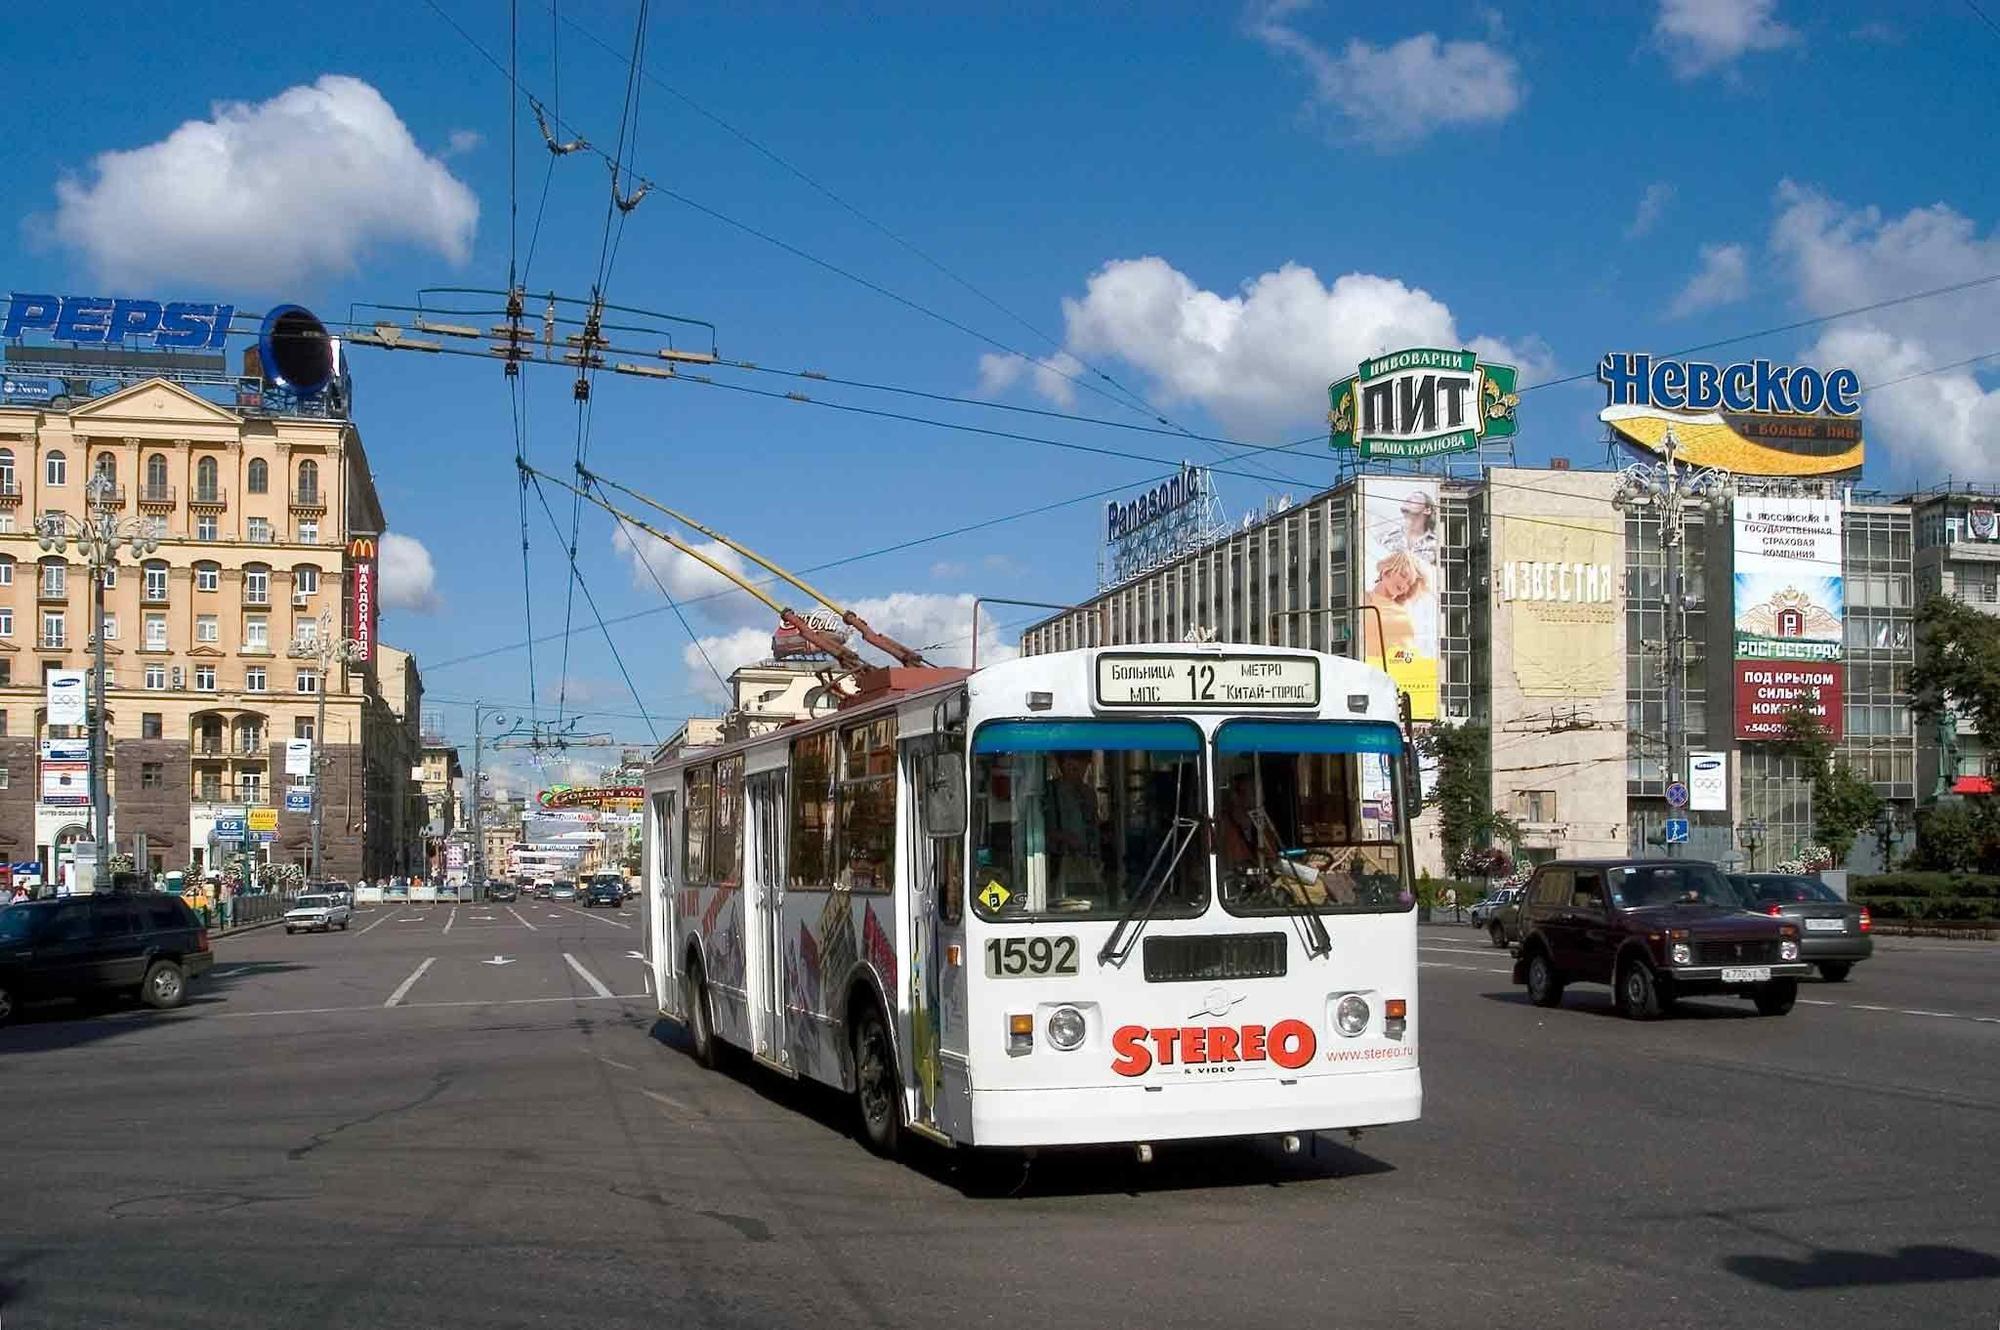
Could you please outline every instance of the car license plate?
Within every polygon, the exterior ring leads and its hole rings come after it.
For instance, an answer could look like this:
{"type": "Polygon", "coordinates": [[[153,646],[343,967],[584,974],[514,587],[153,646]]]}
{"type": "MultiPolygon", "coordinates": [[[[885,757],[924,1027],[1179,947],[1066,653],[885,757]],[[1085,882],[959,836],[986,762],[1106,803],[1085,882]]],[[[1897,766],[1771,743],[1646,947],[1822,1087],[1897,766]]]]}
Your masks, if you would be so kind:
{"type": "Polygon", "coordinates": [[[1806,930],[1810,932],[1833,932],[1844,931],[1845,921],[1837,918],[1807,918],[1804,922],[1806,930]]]}
{"type": "Polygon", "coordinates": [[[1766,965],[1756,967],[1728,967],[1721,970],[1721,980],[1726,983],[1742,983],[1763,982],[1771,980],[1771,969],[1766,965]]]}

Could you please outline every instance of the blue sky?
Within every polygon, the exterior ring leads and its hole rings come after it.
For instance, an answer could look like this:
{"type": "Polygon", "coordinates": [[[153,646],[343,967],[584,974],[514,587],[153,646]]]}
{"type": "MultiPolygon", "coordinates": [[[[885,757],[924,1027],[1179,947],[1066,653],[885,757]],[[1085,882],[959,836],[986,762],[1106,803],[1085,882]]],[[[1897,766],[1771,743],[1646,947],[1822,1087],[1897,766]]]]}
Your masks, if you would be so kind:
{"type": "MultiPolygon", "coordinates": [[[[869,14],[797,6],[653,7],[644,67],[687,99],[640,86],[636,173],[987,335],[983,342],[657,192],[627,221],[607,288],[612,301],[713,320],[725,356],[1141,424],[1151,415],[1248,443],[1298,439],[1323,429],[1324,386],[1362,355],[1451,336],[1521,363],[1526,382],[1589,371],[1607,349],[1666,351],[2000,271],[1990,140],[2000,36],[1963,3],[1806,6],[1793,0],[1670,0],[1658,7],[1311,6],[880,8],[869,14]],[[775,151],[1005,307],[1006,314],[714,124],[692,102],[775,151]],[[992,341],[1088,377],[1066,350],[1153,404],[1141,413],[1002,355],[992,341]]],[[[19,4],[0,15],[0,78],[14,93],[0,170],[18,226],[0,229],[10,288],[300,303],[341,318],[355,302],[413,303],[422,286],[504,286],[509,254],[509,120],[521,133],[518,254],[523,257],[546,173],[550,189],[528,287],[583,295],[596,270],[609,173],[587,152],[552,161],[500,75],[432,9],[414,0],[257,7],[184,0],[95,22],[19,4]],[[238,102],[205,156],[150,147],[238,102]]],[[[1217,451],[1183,440],[730,371],[717,379],[1150,455],[1158,463],[1085,455],[694,385],[601,378],[592,412],[590,463],[802,569],[946,528],[1157,476],[1217,451]]],[[[528,699],[528,654],[503,649],[525,637],[509,399],[493,365],[361,350],[355,352],[356,409],[393,527],[428,549],[436,579],[389,609],[383,636],[417,651],[443,728],[466,732],[465,698],[528,699]]],[[[1063,600],[1092,590],[1101,499],[828,571],[821,580],[927,643],[966,637],[965,594],[1063,600]]],[[[1999,360],[1888,386],[1867,402],[1871,485],[1994,476],[1985,442],[2000,425],[1999,360]]],[[[1852,364],[1877,383],[2000,350],[1992,286],[1746,343],[1730,352],[1852,364]]],[[[546,4],[520,0],[522,82],[605,149],[616,142],[637,3],[563,4],[557,59],[546,4]]],[[[699,702],[706,677],[672,614],[654,613],[612,630],[661,734],[699,702]]],[[[1595,383],[1533,391],[1521,408],[1523,460],[1603,458],[1595,383]]],[[[649,730],[578,596],[568,689],[592,728],[643,741],[649,730]]],[[[585,514],[578,562],[607,616],[658,609],[661,596],[600,514],[585,514]]],[[[527,385],[530,456],[565,471],[577,440],[568,377],[543,368],[527,385]]],[[[536,632],[561,629],[567,583],[561,545],[536,507],[530,532],[536,632]]],[[[1284,479],[1222,478],[1231,511],[1329,482],[1329,457],[1313,448],[1270,464],[1284,479]]],[[[724,671],[753,647],[763,618],[739,602],[710,601],[687,612],[724,671]]],[[[504,61],[509,9],[490,0],[436,2],[504,61]]],[[[562,647],[535,650],[540,702],[553,709],[562,647]]],[[[681,591],[707,589],[694,568],[664,556],[654,565],[681,591]]]]}

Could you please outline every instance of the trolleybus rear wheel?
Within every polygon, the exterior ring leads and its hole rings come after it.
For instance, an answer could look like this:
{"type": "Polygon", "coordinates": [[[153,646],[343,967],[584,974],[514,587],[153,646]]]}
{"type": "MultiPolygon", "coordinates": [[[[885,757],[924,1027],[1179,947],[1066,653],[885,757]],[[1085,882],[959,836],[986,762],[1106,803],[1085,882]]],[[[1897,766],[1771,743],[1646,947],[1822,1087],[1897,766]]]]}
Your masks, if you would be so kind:
{"type": "Polygon", "coordinates": [[[853,1051],[857,1099],[864,1139],[871,1150],[885,1156],[895,1155],[900,1144],[901,1128],[900,1088],[897,1083],[892,1040],[880,1013],[872,1004],[864,1008],[853,1030],[853,1051]]]}

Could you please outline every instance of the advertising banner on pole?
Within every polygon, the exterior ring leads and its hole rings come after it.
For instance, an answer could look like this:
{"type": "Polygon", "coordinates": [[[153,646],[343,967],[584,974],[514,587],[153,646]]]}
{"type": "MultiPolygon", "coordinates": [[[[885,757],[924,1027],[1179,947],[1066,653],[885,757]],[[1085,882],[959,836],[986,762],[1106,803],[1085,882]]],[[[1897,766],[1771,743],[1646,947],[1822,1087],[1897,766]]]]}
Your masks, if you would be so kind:
{"type": "Polygon", "coordinates": [[[376,540],[370,537],[358,537],[350,542],[351,582],[349,636],[356,645],[356,656],[363,663],[372,661],[374,655],[377,593],[378,547],[376,540]]]}
{"type": "Polygon", "coordinates": [[[253,832],[275,832],[277,825],[277,809],[273,807],[251,807],[246,810],[246,820],[248,829],[253,832]]]}
{"type": "Polygon", "coordinates": [[[1410,700],[1412,720],[1435,721],[1439,716],[1439,553],[1441,534],[1439,483],[1433,480],[1370,477],[1363,483],[1364,559],[1361,567],[1363,660],[1379,668],[1385,668],[1410,700]]]}
{"type": "Polygon", "coordinates": [[[1728,773],[1726,755],[1717,751],[1697,750],[1689,752],[1689,772],[1687,782],[1690,797],[1688,807],[1693,812],[1727,812],[1728,802],[1728,773]]]}
{"type": "Polygon", "coordinates": [[[86,672],[81,670],[55,670],[47,674],[45,703],[48,724],[69,726],[86,724],[88,716],[86,685],[86,672]]]}
{"type": "Polygon", "coordinates": [[[313,741],[308,739],[291,739],[285,743],[285,773],[289,776],[306,776],[311,774],[313,761],[313,741]]]}

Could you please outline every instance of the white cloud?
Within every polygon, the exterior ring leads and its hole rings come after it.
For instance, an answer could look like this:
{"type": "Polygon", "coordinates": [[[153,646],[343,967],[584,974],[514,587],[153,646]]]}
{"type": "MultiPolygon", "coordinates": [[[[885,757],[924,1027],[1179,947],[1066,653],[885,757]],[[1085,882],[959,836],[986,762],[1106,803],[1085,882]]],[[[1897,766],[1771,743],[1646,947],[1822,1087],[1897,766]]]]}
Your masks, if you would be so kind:
{"type": "MultiPolygon", "coordinates": [[[[1941,203],[1887,218],[1877,207],[1852,207],[1788,180],[1779,186],[1772,244],[1808,313],[1825,314],[2000,272],[2000,230],[1981,236],[1973,220],[1941,203]]],[[[1892,467],[1910,478],[1992,479],[2000,472],[1990,441],[2000,436],[2000,390],[1983,387],[1980,372],[1992,373],[1992,361],[1908,379],[1863,396],[1868,438],[1891,451],[1892,467]]],[[[1865,389],[1984,354],[2000,344],[2000,310],[1988,286],[1910,303],[1831,323],[1801,359],[1823,366],[1846,365],[1858,369],[1865,389]]]]}
{"type": "Polygon", "coordinates": [[[932,578],[938,580],[952,580],[964,576],[969,570],[967,564],[958,561],[942,560],[932,563],[929,571],[932,578]]]}
{"type": "Polygon", "coordinates": [[[728,703],[729,694],[715,679],[718,672],[725,681],[735,669],[764,660],[770,655],[771,639],[776,624],[774,619],[767,627],[743,627],[727,633],[700,637],[699,646],[691,642],[682,647],[682,659],[689,676],[689,690],[718,708],[728,703]]]}
{"type": "MultiPolygon", "coordinates": [[[[629,566],[634,588],[658,596],[661,583],[683,608],[707,621],[734,626],[765,624],[767,637],[775,618],[770,610],[719,573],[643,531],[630,531],[622,522],[612,530],[611,544],[629,566]]],[[[731,571],[747,576],[745,561],[737,554],[717,542],[689,541],[689,546],[731,571]]],[[[785,604],[783,592],[773,592],[774,598],[785,604]]]]}
{"type": "Polygon", "coordinates": [[[1731,64],[1748,53],[1778,50],[1797,42],[1800,34],[1775,19],[1776,0],[1662,0],[1653,30],[1654,41],[1667,57],[1675,77],[1686,81],[1731,64]]]}
{"type": "Polygon", "coordinates": [[[1677,318],[1719,307],[1742,299],[1748,291],[1747,250],[1741,243],[1702,245],[1700,252],[1700,266],[1670,304],[1669,316],[1677,318]]]}
{"type": "Polygon", "coordinates": [[[1429,293],[1389,277],[1350,272],[1325,285],[1312,269],[1292,262],[1246,281],[1238,294],[1225,295],[1202,288],[1158,256],[1110,261],[1089,278],[1083,296],[1064,300],[1067,345],[1083,358],[1118,357],[1150,377],[1162,407],[1196,402],[1229,429],[1250,434],[1321,418],[1326,408],[1326,385],[1371,355],[1410,346],[1471,347],[1494,361],[1520,365],[1525,383],[1544,376],[1552,363],[1545,347],[1533,340],[1512,345],[1490,337],[1464,337],[1448,307],[1429,293]]]}
{"type": "MultiPolygon", "coordinates": [[[[1484,41],[1441,41],[1435,33],[1421,33],[1381,48],[1355,37],[1337,54],[1302,33],[1290,20],[1311,6],[1310,0],[1271,0],[1252,13],[1249,31],[1268,47],[1297,61],[1313,79],[1313,105],[1343,120],[1357,138],[1384,150],[1408,147],[1444,127],[1504,121],[1519,105],[1527,92],[1515,59],[1484,41]]],[[[1496,36],[1501,35],[1497,12],[1488,11],[1487,28],[1496,36]]]]}
{"type": "Polygon", "coordinates": [[[57,210],[32,225],[82,255],[96,277],[108,284],[136,288],[166,281],[269,293],[295,292],[317,277],[353,272],[364,253],[382,245],[409,244],[461,265],[469,258],[478,216],[477,198],[439,159],[423,153],[391,105],[372,86],[349,76],[325,75],[311,85],[292,86],[264,103],[217,102],[209,120],[187,121],[158,143],[97,155],[84,176],[67,175],[56,183],[57,210]]]}
{"type": "Polygon", "coordinates": [[[982,396],[993,397],[1001,394],[1029,373],[1036,391],[1043,397],[1065,410],[1075,409],[1076,401],[1076,380],[1088,370],[1073,356],[1061,350],[1047,357],[1031,361],[1018,354],[983,353],[978,361],[979,382],[978,391],[982,396]]]}
{"type": "Polygon", "coordinates": [[[423,543],[415,538],[395,532],[387,532],[381,538],[379,547],[380,601],[384,609],[402,609],[417,613],[434,613],[442,606],[435,589],[436,576],[431,554],[423,543]]]}
{"type": "Polygon", "coordinates": [[[1677,191],[1669,182],[1654,182],[1647,185],[1640,199],[1633,219],[1624,233],[1629,240],[1643,238],[1654,230],[1677,191]]]}
{"type": "Polygon", "coordinates": [[[451,157],[462,155],[474,151],[483,145],[484,139],[480,132],[472,129],[458,128],[450,131],[444,156],[451,157]]]}

